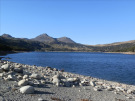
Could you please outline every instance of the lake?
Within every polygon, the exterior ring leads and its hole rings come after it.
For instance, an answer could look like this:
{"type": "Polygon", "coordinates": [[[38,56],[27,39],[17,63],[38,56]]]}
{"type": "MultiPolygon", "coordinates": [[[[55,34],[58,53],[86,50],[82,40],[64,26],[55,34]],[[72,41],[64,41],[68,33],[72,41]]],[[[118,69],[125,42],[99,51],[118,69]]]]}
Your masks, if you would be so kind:
{"type": "Polygon", "coordinates": [[[64,69],[65,71],[75,73],[84,75],[89,76],[95,77],[107,80],[120,82],[122,83],[131,84],[135,85],[135,55],[120,54],[110,53],[100,53],[82,52],[27,52],[29,53],[25,52],[27,53],[23,53],[9,54],[4,57],[9,57],[12,59],[4,59],[3,57],[3,60],[7,60],[19,63],[33,65],[41,66],[45,67],[48,66],[59,69],[59,70],[64,69]]]}

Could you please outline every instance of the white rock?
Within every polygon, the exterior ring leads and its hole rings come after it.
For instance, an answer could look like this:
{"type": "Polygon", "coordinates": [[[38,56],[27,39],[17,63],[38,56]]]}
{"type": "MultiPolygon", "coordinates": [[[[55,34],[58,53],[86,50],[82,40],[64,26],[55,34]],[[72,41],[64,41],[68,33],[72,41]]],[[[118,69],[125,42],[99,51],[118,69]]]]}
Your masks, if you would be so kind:
{"type": "Polygon", "coordinates": [[[45,80],[41,80],[41,84],[45,84],[46,83],[45,80]]]}
{"type": "Polygon", "coordinates": [[[92,88],[95,90],[93,91],[101,91],[103,89],[99,88],[94,88],[96,87],[92,88]]]}
{"type": "Polygon", "coordinates": [[[23,78],[23,79],[27,79],[28,77],[28,75],[24,75],[23,78]]]}
{"type": "Polygon", "coordinates": [[[4,73],[0,73],[0,77],[3,77],[4,75],[4,73]]]}
{"type": "Polygon", "coordinates": [[[90,81],[90,85],[94,87],[95,86],[96,86],[95,82],[94,81],[90,81]]]}
{"type": "Polygon", "coordinates": [[[8,75],[7,80],[15,80],[15,77],[12,75],[8,75]]]}
{"type": "Polygon", "coordinates": [[[30,94],[34,93],[35,90],[33,86],[24,86],[20,88],[20,92],[24,94],[30,94]]]}
{"type": "Polygon", "coordinates": [[[28,83],[29,82],[24,79],[18,82],[19,87],[20,86],[26,86],[28,83]]]}
{"type": "Polygon", "coordinates": [[[29,77],[36,79],[40,79],[40,75],[34,73],[29,77]]]}
{"type": "Polygon", "coordinates": [[[56,85],[57,86],[61,85],[60,84],[60,80],[57,78],[53,78],[52,83],[56,85]]]}
{"type": "Polygon", "coordinates": [[[38,101],[44,101],[44,99],[42,98],[38,98],[38,101]]]}
{"type": "Polygon", "coordinates": [[[6,65],[2,65],[1,68],[7,71],[9,70],[9,64],[4,64],[6,65]]]}
{"type": "Polygon", "coordinates": [[[106,86],[106,88],[108,91],[112,91],[113,90],[112,86],[106,86]]]}
{"type": "Polygon", "coordinates": [[[134,89],[131,89],[127,90],[127,92],[128,94],[135,93],[135,90],[134,89]]]}
{"type": "Polygon", "coordinates": [[[84,81],[81,81],[80,85],[86,86],[90,84],[89,83],[87,80],[82,80],[84,81]]]}
{"type": "Polygon", "coordinates": [[[67,82],[73,82],[77,80],[77,78],[67,78],[67,82]]]}
{"type": "Polygon", "coordinates": [[[126,90],[124,88],[120,87],[116,87],[116,89],[115,87],[116,91],[120,92],[124,92],[126,90]]]}

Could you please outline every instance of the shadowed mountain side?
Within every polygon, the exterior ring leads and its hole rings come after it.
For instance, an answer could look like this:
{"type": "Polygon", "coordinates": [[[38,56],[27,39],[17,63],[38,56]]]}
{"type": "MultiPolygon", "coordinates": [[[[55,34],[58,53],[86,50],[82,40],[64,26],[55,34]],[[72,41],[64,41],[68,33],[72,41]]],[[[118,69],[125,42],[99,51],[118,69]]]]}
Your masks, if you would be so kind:
{"type": "Polygon", "coordinates": [[[62,38],[57,38],[57,40],[62,42],[69,43],[76,43],[74,41],[67,37],[60,37],[62,38]]]}
{"type": "Polygon", "coordinates": [[[38,36],[37,37],[32,39],[22,38],[15,38],[10,35],[6,34],[5,34],[1,36],[0,37],[0,51],[74,51],[91,52],[135,52],[135,40],[123,42],[114,43],[110,44],[98,45],[85,45],[76,43],[72,40],[71,39],[66,37],[58,38],[53,38],[46,34],[42,34],[38,36]]]}

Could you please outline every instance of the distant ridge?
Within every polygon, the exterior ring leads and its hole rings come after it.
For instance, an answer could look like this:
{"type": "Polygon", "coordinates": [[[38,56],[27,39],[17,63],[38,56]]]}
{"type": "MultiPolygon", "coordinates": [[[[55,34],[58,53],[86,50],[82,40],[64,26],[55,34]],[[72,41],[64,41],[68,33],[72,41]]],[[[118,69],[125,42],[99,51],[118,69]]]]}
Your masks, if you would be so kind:
{"type": "Polygon", "coordinates": [[[56,43],[60,42],[69,43],[75,43],[73,40],[67,37],[55,38],[49,36],[48,34],[44,33],[32,39],[33,40],[41,42],[50,43],[56,43]]]}

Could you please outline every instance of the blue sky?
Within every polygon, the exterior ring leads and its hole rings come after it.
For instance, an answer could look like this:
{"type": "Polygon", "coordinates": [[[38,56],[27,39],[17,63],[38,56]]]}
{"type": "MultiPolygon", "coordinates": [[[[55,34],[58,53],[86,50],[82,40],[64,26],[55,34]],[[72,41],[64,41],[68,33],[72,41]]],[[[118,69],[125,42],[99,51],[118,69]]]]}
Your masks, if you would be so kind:
{"type": "Polygon", "coordinates": [[[98,44],[103,44],[122,41],[135,40],[135,0],[0,0],[0,36],[4,33],[6,33],[11,35],[15,37],[24,38],[33,38],[39,35],[39,34],[46,33],[51,36],[55,38],[66,36],[69,37],[78,43],[93,45],[98,44]]]}

